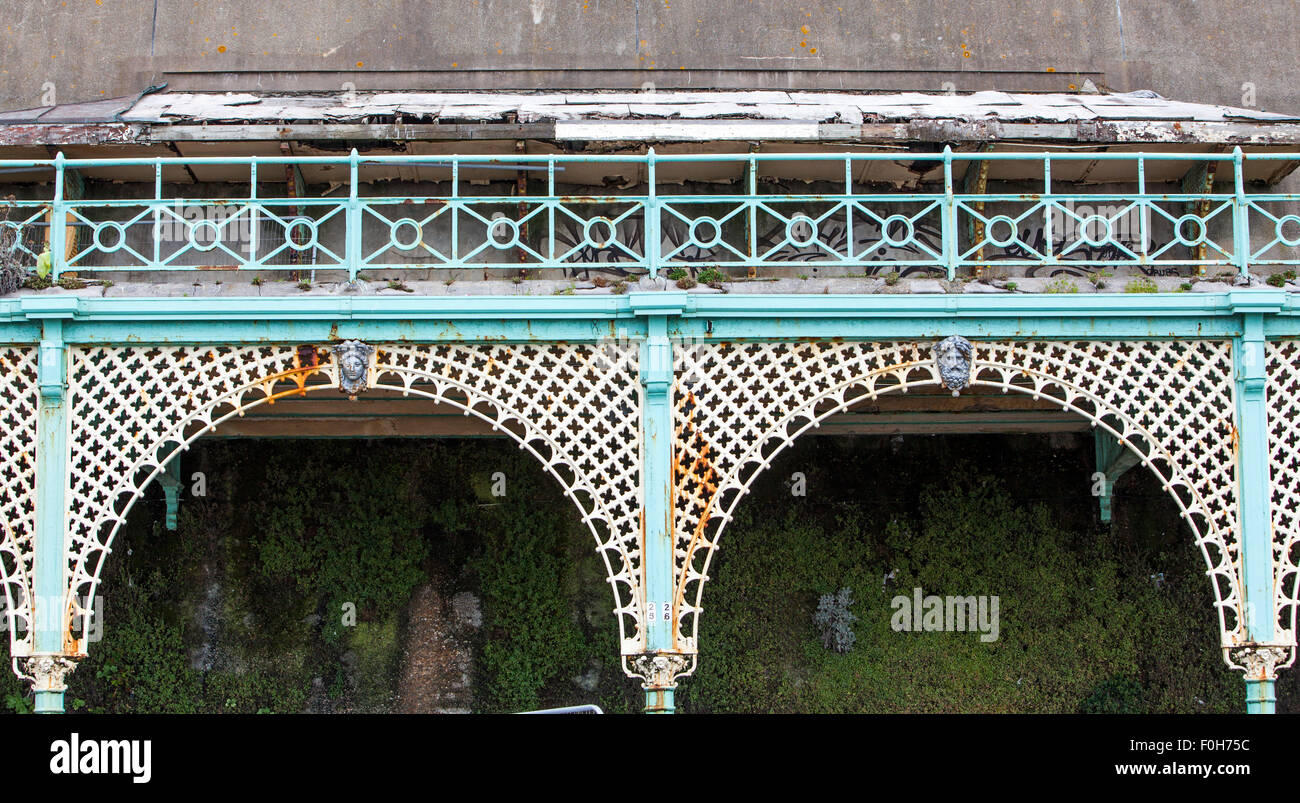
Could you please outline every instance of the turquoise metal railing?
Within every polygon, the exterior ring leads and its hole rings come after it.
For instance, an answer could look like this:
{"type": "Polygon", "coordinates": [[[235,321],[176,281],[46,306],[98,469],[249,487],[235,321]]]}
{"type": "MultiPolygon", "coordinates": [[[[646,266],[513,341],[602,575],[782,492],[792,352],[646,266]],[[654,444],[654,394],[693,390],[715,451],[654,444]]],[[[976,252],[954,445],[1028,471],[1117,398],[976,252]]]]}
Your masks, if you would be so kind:
{"type": "Polygon", "coordinates": [[[29,262],[49,247],[55,277],[66,271],[288,270],[309,267],[348,273],[413,267],[447,269],[615,268],[630,273],[713,267],[757,271],[800,264],[821,268],[932,273],[952,279],[993,265],[1034,268],[1068,265],[1087,269],[1134,266],[1146,269],[1227,267],[1244,274],[1249,267],[1300,265],[1300,217],[1294,210],[1299,194],[1246,192],[1245,166],[1261,160],[1279,164],[1300,159],[1297,154],[1240,152],[1214,154],[1066,152],[980,153],[807,153],[490,156],[349,156],[64,159],[0,162],[0,175],[25,170],[50,171],[53,198],[9,201],[4,225],[16,230],[11,247],[29,262]],[[144,198],[66,198],[63,191],[69,171],[108,167],[153,169],[153,194],[144,198]],[[248,193],[239,197],[169,197],[164,194],[165,169],[246,166],[248,193]],[[361,170],[405,165],[445,169],[449,191],[444,195],[363,196],[361,170]],[[312,165],[346,167],[346,196],[265,196],[267,171],[312,165]],[[645,177],[643,190],[629,195],[560,193],[564,169],[577,163],[616,163],[645,177]],[[656,170],[691,163],[737,163],[737,191],[697,194],[665,192],[656,170]],[[758,179],[765,162],[801,163],[824,172],[827,163],[844,166],[833,193],[780,193],[758,179]],[[1121,163],[1131,174],[1132,191],[1091,194],[1052,180],[1052,166],[1076,162],[1121,163]],[[1149,166],[1170,161],[1217,166],[1223,190],[1157,192],[1148,184],[1149,166]],[[1028,163],[1031,191],[974,192],[970,181],[957,178],[982,162],[1028,163]],[[869,162],[908,163],[917,175],[934,175],[933,191],[877,192],[857,177],[869,162]],[[527,176],[524,194],[466,195],[462,172],[486,169],[527,176]]]}

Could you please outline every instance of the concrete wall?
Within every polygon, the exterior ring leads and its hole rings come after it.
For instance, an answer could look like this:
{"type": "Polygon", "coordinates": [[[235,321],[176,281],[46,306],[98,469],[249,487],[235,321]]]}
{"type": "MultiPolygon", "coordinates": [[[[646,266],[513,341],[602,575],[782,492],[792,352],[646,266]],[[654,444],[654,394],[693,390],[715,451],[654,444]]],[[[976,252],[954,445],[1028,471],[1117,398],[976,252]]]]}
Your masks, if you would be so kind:
{"type": "Polygon", "coordinates": [[[1226,0],[1056,0],[1026,3],[986,0],[616,0],[380,0],[376,2],[137,0],[6,0],[0,13],[0,110],[130,95],[165,79],[173,89],[337,89],[345,80],[366,88],[640,87],[647,80],[658,86],[941,90],[948,81],[957,89],[1064,90],[1090,76],[1117,90],[1148,88],[1174,98],[1300,112],[1300,90],[1293,76],[1300,57],[1300,2],[1279,0],[1245,3],[1226,0]]]}

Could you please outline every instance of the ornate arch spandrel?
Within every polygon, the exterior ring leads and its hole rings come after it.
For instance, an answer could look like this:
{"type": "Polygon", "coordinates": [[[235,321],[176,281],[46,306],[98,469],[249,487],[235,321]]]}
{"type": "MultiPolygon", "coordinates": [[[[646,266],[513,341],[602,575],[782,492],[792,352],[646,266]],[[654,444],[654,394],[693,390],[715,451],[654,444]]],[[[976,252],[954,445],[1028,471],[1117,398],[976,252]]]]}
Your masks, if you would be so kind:
{"type": "MultiPolygon", "coordinates": [[[[546,344],[535,345],[377,344],[368,367],[368,388],[425,396],[481,418],[538,458],[577,506],[595,538],[614,594],[624,655],[644,652],[638,495],[641,405],[635,349],[612,360],[606,349],[586,345],[546,344]]],[[[67,604],[85,632],[102,565],[117,532],[140,493],[190,442],[232,417],[285,396],[340,390],[340,368],[325,347],[279,345],[226,347],[161,346],[72,348],[69,376],[71,406],[67,604]]]]}
{"type": "Polygon", "coordinates": [[[32,578],[35,527],[37,424],[39,412],[39,388],[37,376],[38,350],[35,346],[0,346],[0,497],[0,577],[0,586],[9,638],[11,658],[15,661],[33,651],[34,626],[32,604],[32,578]]]}
{"type": "MultiPolygon", "coordinates": [[[[788,445],[827,417],[885,393],[941,384],[931,350],[934,342],[839,342],[703,344],[683,350],[674,390],[675,634],[680,652],[696,654],[703,585],[721,533],[756,476],[788,445]]],[[[1237,539],[1233,362],[1230,341],[1016,341],[975,343],[969,384],[1049,398],[1111,433],[1159,477],[1193,530],[1214,588],[1224,654],[1230,666],[1240,668],[1228,649],[1246,641],[1241,608],[1240,554],[1237,539]]]]}
{"type": "Polygon", "coordinates": [[[1265,402],[1268,418],[1268,440],[1273,550],[1276,642],[1287,645],[1270,668],[1269,673],[1293,665],[1296,657],[1297,615],[1300,598],[1300,339],[1268,341],[1265,347],[1265,402]]]}

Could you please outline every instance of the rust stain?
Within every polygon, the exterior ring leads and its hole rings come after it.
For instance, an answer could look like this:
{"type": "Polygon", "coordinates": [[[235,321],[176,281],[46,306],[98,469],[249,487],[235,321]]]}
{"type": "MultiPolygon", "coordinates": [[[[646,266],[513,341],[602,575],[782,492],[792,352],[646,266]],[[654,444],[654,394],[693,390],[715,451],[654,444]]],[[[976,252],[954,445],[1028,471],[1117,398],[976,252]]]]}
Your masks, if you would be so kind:
{"type": "MultiPolygon", "coordinates": [[[[702,502],[701,512],[686,549],[685,566],[691,565],[699,545],[705,538],[705,530],[710,520],[719,482],[719,474],[714,465],[715,452],[711,445],[701,438],[698,455],[687,466],[683,466],[676,453],[672,462],[670,516],[675,516],[679,494],[686,493],[686,485],[695,483],[694,497],[702,502]]],[[[675,433],[676,443],[689,444],[695,442],[698,432],[694,419],[699,404],[693,393],[688,392],[683,405],[688,412],[675,433]]],[[[684,602],[685,588],[688,573],[683,569],[673,596],[672,606],[674,626],[672,630],[674,648],[678,648],[678,614],[684,602]]]]}
{"type": "Polygon", "coordinates": [[[294,362],[295,368],[314,367],[319,366],[319,353],[317,349],[314,345],[298,345],[294,355],[294,362]]]}

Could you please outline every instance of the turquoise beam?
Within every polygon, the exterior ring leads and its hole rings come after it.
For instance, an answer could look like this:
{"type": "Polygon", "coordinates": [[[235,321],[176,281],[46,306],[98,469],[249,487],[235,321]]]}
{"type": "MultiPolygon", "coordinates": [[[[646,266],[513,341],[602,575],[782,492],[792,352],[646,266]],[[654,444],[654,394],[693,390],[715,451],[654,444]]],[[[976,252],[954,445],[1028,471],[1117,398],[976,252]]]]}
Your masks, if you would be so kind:
{"type": "Polygon", "coordinates": [[[36,677],[33,688],[36,713],[63,713],[63,691],[62,674],[34,670],[43,657],[63,656],[65,649],[67,609],[64,604],[65,575],[67,433],[69,429],[66,386],[66,348],[62,338],[62,320],[50,319],[44,322],[44,333],[38,353],[39,409],[37,427],[37,496],[33,593],[36,608],[33,658],[29,663],[29,671],[36,677]]]}
{"type": "MultiPolygon", "coordinates": [[[[673,294],[657,291],[586,297],[458,297],[96,298],[64,294],[36,295],[0,300],[0,342],[33,343],[40,339],[39,321],[50,316],[66,319],[66,342],[91,344],[132,343],[167,344],[287,342],[319,342],[350,338],[418,342],[598,342],[618,337],[616,325],[634,327],[632,334],[644,334],[643,316],[636,311],[651,297],[673,294]]],[[[975,338],[1228,338],[1242,335],[1241,310],[1264,313],[1266,337],[1300,336],[1300,307],[1285,291],[1269,289],[1206,294],[933,296],[876,295],[686,295],[669,316],[668,337],[710,341],[842,338],[871,339],[938,337],[958,333],[975,338]]]]}
{"type": "MultiPolygon", "coordinates": [[[[1265,402],[1265,341],[1262,315],[1256,311],[1243,314],[1245,333],[1234,341],[1234,361],[1236,374],[1238,447],[1237,462],[1238,506],[1246,631],[1252,644],[1263,649],[1274,642],[1276,625],[1273,546],[1269,468],[1267,410],[1265,402]]],[[[1254,713],[1273,713],[1273,671],[1270,665],[1257,677],[1247,676],[1247,708],[1254,713]]]]}

